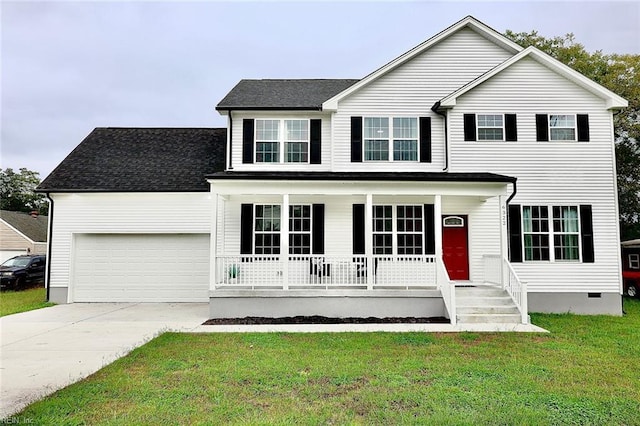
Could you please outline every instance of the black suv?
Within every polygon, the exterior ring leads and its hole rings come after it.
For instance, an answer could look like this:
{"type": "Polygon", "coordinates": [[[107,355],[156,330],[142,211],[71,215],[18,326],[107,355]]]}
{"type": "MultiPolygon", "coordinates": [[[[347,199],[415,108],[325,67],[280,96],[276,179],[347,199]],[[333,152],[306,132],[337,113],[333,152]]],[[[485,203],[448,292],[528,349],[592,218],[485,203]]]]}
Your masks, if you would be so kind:
{"type": "Polygon", "coordinates": [[[18,289],[23,288],[28,284],[44,282],[46,259],[45,255],[20,255],[7,260],[0,265],[0,284],[2,288],[18,289]]]}

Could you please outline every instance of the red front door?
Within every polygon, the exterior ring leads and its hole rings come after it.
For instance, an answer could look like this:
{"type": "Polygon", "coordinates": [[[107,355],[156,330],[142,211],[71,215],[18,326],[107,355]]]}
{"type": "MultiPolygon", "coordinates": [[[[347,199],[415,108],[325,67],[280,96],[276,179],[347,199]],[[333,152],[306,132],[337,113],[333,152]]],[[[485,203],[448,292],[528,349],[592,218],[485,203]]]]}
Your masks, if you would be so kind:
{"type": "Polygon", "coordinates": [[[469,280],[467,218],[466,216],[443,216],[442,240],[443,250],[443,259],[450,279],[455,280],[469,280]]]}

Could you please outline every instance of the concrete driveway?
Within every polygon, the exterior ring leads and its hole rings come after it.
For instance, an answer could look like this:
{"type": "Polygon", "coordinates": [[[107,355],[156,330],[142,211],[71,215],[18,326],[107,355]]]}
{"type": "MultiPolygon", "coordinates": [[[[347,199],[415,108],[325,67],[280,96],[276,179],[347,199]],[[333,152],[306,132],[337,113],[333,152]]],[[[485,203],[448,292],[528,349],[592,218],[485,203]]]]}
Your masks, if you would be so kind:
{"type": "Polygon", "coordinates": [[[55,306],[0,318],[0,419],[12,415],[30,403],[68,385],[84,378],[136,348],[164,331],[192,331],[208,318],[208,303],[76,303],[55,306]]]}

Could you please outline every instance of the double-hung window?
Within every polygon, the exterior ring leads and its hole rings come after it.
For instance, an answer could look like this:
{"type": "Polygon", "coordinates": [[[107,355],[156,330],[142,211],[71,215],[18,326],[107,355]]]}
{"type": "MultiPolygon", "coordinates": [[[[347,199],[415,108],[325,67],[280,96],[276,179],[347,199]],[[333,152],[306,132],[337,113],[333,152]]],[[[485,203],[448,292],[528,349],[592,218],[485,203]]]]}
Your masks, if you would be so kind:
{"type": "Polygon", "coordinates": [[[577,206],[554,206],[553,209],[554,254],[556,260],[579,260],[579,225],[578,210],[577,206]]]}
{"type": "Polygon", "coordinates": [[[292,163],[307,163],[309,159],[309,120],[305,119],[287,119],[283,120],[271,119],[256,119],[255,123],[256,163],[277,163],[281,162],[292,163]]]}
{"type": "Polygon", "coordinates": [[[289,205],[289,254],[311,254],[311,205],[289,205]]]}
{"type": "Polygon", "coordinates": [[[504,117],[502,114],[498,115],[494,114],[489,115],[477,114],[477,129],[478,141],[504,141],[504,117]]]}
{"type": "Polygon", "coordinates": [[[373,206],[373,254],[393,254],[393,207],[388,205],[380,205],[378,206],[373,206]]]}
{"type": "Polygon", "coordinates": [[[525,256],[525,260],[549,260],[549,218],[547,206],[524,206],[522,214],[523,222],[524,252],[525,256]]]}
{"type": "Polygon", "coordinates": [[[385,161],[389,160],[389,118],[378,118],[368,117],[364,119],[364,157],[365,161],[385,161]]]}
{"type": "Polygon", "coordinates": [[[400,255],[415,255],[423,253],[423,210],[422,206],[397,206],[397,253],[400,255]]]}
{"type": "Polygon", "coordinates": [[[417,118],[393,118],[393,161],[418,161],[418,125],[417,118]]]}
{"type": "Polygon", "coordinates": [[[529,261],[546,261],[550,260],[563,261],[575,261],[580,260],[580,233],[579,212],[577,206],[523,206],[522,211],[524,248],[524,260],[529,261]],[[548,215],[551,210],[551,217],[548,215]]]}
{"type": "Polygon", "coordinates": [[[309,120],[284,120],[285,152],[285,162],[294,163],[308,163],[309,145],[309,120]]]}
{"type": "MultiPolygon", "coordinates": [[[[254,229],[255,239],[255,243],[254,254],[280,254],[281,248],[281,205],[263,205],[257,204],[255,207],[255,225],[254,229]]],[[[289,205],[289,254],[310,254],[311,250],[312,228],[311,205],[289,205]]]]}
{"type": "Polygon", "coordinates": [[[629,264],[629,268],[632,269],[640,269],[640,254],[629,254],[628,258],[629,264]]]}
{"type": "Polygon", "coordinates": [[[373,253],[389,255],[391,254],[406,255],[412,255],[423,254],[423,206],[401,205],[396,206],[388,205],[377,205],[373,207],[373,253]]]}
{"type": "Polygon", "coordinates": [[[365,117],[363,121],[364,157],[364,161],[418,161],[418,119],[415,117],[396,117],[391,119],[387,117],[365,117]]]}
{"type": "Polygon", "coordinates": [[[576,115],[549,115],[549,139],[552,141],[576,141],[576,115]]]}
{"type": "Polygon", "coordinates": [[[281,219],[281,205],[255,205],[255,254],[280,254],[280,241],[281,219]]]}

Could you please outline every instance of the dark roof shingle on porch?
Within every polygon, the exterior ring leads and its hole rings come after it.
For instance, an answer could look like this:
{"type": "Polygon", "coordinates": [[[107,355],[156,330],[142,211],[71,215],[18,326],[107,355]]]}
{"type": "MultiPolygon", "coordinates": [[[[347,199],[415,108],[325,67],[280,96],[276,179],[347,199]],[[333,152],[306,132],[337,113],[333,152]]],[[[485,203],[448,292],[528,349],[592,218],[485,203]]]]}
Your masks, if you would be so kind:
{"type": "Polygon", "coordinates": [[[265,79],[261,80],[241,80],[220,102],[217,106],[217,110],[302,110],[321,110],[322,103],[356,83],[358,79],[265,79]]]}
{"type": "Polygon", "coordinates": [[[222,128],[95,128],[37,188],[37,192],[201,192],[209,190],[209,185],[205,179],[205,175],[224,170],[225,166],[226,138],[226,129],[222,128]]]}
{"type": "Polygon", "coordinates": [[[210,179],[233,180],[293,180],[356,181],[403,181],[408,182],[412,181],[425,182],[467,182],[498,183],[512,183],[516,181],[515,177],[486,172],[360,172],[315,172],[287,171],[279,172],[271,171],[267,172],[257,171],[220,171],[206,176],[210,179]]]}

